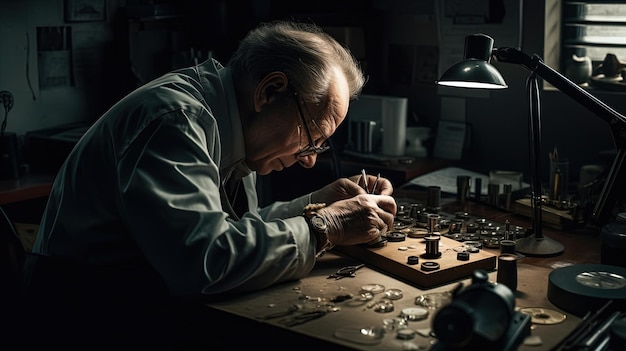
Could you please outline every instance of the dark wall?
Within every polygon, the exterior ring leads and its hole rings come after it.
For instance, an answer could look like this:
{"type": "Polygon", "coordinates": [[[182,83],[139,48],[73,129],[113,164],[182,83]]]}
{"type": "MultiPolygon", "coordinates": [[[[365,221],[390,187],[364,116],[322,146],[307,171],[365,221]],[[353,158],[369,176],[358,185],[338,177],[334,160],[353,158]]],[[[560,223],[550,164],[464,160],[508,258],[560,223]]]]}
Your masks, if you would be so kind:
{"type": "MultiPolygon", "coordinates": [[[[414,66],[428,53],[434,53],[436,59],[438,45],[435,0],[373,0],[369,1],[349,0],[340,1],[320,0],[314,2],[263,0],[181,0],[175,1],[107,0],[108,16],[106,21],[112,33],[112,41],[107,43],[104,80],[100,86],[105,95],[95,94],[76,88],[41,93],[36,101],[30,101],[22,72],[15,73],[15,80],[0,68],[0,88],[15,90],[16,102],[8,129],[17,128],[20,132],[54,125],[55,121],[74,121],[81,118],[91,121],[117,99],[142,82],[134,73],[138,69],[148,69],[149,75],[158,75],[172,68],[170,61],[149,71],[155,63],[155,55],[143,57],[144,62],[131,59],[131,52],[146,41],[132,42],[129,37],[133,31],[161,30],[179,34],[171,44],[171,50],[184,50],[189,47],[211,52],[221,61],[226,62],[241,38],[260,21],[289,18],[313,22],[326,27],[351,27],[363,30],[364,36],[362,63],[369,79],[363,93],[409,97],[408,125],[436,128],[440,117],[441,97],[434,83],[437,75],[421,75],[428,66],[414,66]],[[137,16],[136,12],[166,9],[174,16],[137,16]],[[402,56],[412,49],[414,56],[402,56]],[[59,108],[48,106],[56,101],[59,108]],[[98,100],[97,106],[87,102],[98,100]]],[[[490,93],[489,98],[466,98],[465,120],[471,128],[471,146],[459,165],[485,173],[492,169],[519,169],[528,177],[528,110],[525,85],[528,72],[520,67],[498,65],[509,84],[509,89],[490,93]]],[[[558,146],[560,155],[571,160],[570,174],[575,178],[581,165],[602,162],[598,155],[604,150],[613,148],[612,137],[605,123],[558,91],[545,90],[542,94],[542,136],[543,174],[547,177],[547,152],[558,146]]],[[[0,0],[6,10],[16,12],[16,16],[2,18],[13,26],[64,25],[63,16],[62,1],[52,3],[35,0],[20,2],[0,0]]],[[[524,1],[522,39],[522,50],[544,56],[545,4],[553,1],[524,1]]],[[[333,177],[326,169],[311,173],[295,167],[280,173],[279,179],[303,179],[303,184],[317,184],[319,173],[333,177]]],[[[626,112],[626,100],[618,93],[594,93],[621,112],[626,112]]],[[[343,123],[334,137],[336,147],[341,150],[347,139],[347,123],[343,123]]],[[[23,65],[21,49],[16,49],[14,57],[3,57],[11,65],[23,65]]],[[[70,24],[79,28],[97,24],[70,24]]],[[[23,48],[22,41],[11,46],[23,48]]],[[[300,186],[294,192],[307,190],[300,186]]],[[[31,60],[32,68],[37,61],[31,60]]]]}
{"type": "MultiPolygon", "coordinates": [[[[462,163],[464,166],[486,174],[492,169],[517,170],[524,172],[525,180],[530,182],[529,129],[529,107],[526,81],[531,72],[523,67],[504,63],[494,63],[506,80],[509,88],[499,91],[490,92],[489,98],[467,98],[466,120],[472,129],[472,146],[462,163]]],[[[554,88],[547,87],[541,90],[541,149],[540,153],[542,180],[548,182],[549,166],[548,153],[556,147],[561,158],[568,158],[570,162],[570,181],[577,181],[581,166],[588,164],[605,164],[613,159],[605,157],[605,151],[614,149],[613,138],[608,124],[589,111],[573,99],[554,88]]],[[[530,55],[536,54],[543,58],[549,54],[544,51],[545,12],[553,10],[544,8],[544,1],[524,1],[522,51],[530,55]]],[[[592,94],[602,100],[622,114],[626,112],[626,100],[622,93],[588,90],[592,94]]]]}

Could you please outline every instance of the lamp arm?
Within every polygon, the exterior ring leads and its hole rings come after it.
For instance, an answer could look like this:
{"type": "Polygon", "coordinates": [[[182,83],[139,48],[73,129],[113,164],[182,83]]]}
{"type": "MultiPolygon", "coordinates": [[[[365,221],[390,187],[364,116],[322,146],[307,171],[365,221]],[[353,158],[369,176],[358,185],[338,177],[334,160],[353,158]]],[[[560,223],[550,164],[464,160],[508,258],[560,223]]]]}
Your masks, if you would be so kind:
{"type": "Polygon", "coordinates": [[[611,214],[611,210],[616,201],[624,196],[625,186],[623,179],[626,179],[626,117],[613,109],[561,74],[544,63],[538,55],[529,56],[518,49],[505,47],[492,50],[492,56],[499,62],[523,65],[536,74],[604,120],[608,123],[611,128],[617,148],[617,153],[607,176],[604,186],[592,212],[591,219],[598,224],[602,224],[608,221],[611,214]]]}
{"type": "Polygon", "coordinates": [[[530,56],[522,52],[519,49],[506,47],[502,48],[494,49],[493,56],[499,62],[518,64],[523,65],[568,96],[582,105],[609,124],[612,130],[615,143],[621,149],[626,148],[626,117],[615,110],[588,92],[584,89],[544,63],[542,59],[537,55],[530,56]]]}

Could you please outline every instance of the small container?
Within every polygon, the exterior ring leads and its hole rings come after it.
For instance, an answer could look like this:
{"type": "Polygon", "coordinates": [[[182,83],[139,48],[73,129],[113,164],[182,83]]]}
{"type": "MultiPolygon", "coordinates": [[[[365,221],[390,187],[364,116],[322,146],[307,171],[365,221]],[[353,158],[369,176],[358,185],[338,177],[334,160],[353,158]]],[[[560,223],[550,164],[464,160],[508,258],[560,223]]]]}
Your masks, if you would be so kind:
{"type": "Polygon", "coordinates": [[[503,240],[500,240],[500,253],[505,254],[515,254],[516,252],[516,241],[507,239],[503,240]]]}
{"type": "Polygon", "coordinates": [[[457,183],[457,201],[460,203],[465,203],[468,198],[469,198],[470,192],[471,180],[471,176],[465,175],[458,175],[456,179],[457,183]]]}
{"type": "Polygon", "coordinates": [[[497,282],[502,284],[506,286],[514,293],[517,289],[518,278],[517,271],[517,256],[514,254],[500,254],[497,258],[498,263],[497,274],[497,282]]]}
{"type": "Polygon", "coordinates": [[[601,228],[601,262],[602,264],[626,267],[626,262],[623,258],[626,254],[626,212],[620,212],[616,217],[616,221],[607,224],[601,228]]]}

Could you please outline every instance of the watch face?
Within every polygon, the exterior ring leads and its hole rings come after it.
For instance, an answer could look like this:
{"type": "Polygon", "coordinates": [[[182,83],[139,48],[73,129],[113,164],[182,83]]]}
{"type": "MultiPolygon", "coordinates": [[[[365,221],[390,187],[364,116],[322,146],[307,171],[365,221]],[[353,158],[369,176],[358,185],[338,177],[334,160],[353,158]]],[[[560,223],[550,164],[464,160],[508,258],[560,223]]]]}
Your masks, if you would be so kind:
{"type": "Polygon", "coordinates": [[[327,227],[327,224],[324,218],[317,215],[314,215],[311,219],[311,223],[315,229],[321,232],[322,232],[326,231],[327,227]]]}

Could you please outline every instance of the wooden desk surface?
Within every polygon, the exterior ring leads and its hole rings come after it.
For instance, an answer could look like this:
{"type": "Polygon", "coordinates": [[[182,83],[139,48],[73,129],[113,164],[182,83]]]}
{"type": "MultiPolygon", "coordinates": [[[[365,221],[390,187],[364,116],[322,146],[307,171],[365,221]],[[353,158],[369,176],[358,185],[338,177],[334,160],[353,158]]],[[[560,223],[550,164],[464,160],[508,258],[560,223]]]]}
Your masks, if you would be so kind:
{"type": "MultiPolygon", "coordinates": [[[[338,280],[326,278],[343,266],[361,263],[353,258],[331,252],[322,258],[310,275],[298,281],[283,284],[255,293],[234,296],[230,299],[210,303],[209,307],[214,311],[221,313],[223,318],[220,323],[228,330],[221,335],[226,343],[236,349],[237,343],[248,340],[250,345],[266,345],[275,348],[297,346],[298,350],[351,350],[403,350],[404,341],[396,338],[394,332],[386,333],[380,342],[372,345],[360,344],[336,338],[334,334],[338,329],[382,326],[385,319],[397,317],[403,308],[415,307],[415,299],[424,294],[450,291],[458,282],[429,289],[421,289],[374,267],[367,266],[357,271],[355,277],[338,280]],[[288,327],[281,324],[282,318],[261,320],[257,317],[288,309],[295,304],[306,306],[326,302],[337,297],[347,295],[358,296],[362,286],[368,284],[380,284],[388,289],[401,289],[404,297],[394,302],[394,311],[384,313],[376,312],[370,305],[355,298],[333,304],[338,308],[322,317],[297,326],[288,327]]],[[[600,242],[598,230],[591,228],[583,228],[562,232],[544,227],[544,235],[556,240],[564,245],[565,251],[557,257],[524,257],[518,263],[518,290],[516,294],[516,307],[540,307],[560,311],[547,299],[548,277],[552,269],[576,263],[600,263],[600,242]]],[[[0,180],[0,205],[49,196],[54,176],[28,176],[17,180],[0,180]]],[[[531,334],[541,338],[542,346],[521,346],[519,350],[538,351],[549,350],[577,326],[581,319],[562,310],[567,316],[564,322],[553,325],[533,325],[531,334]]],[[[449,203],[446,211],[464,211],[473,215],[502,222],[508,219],[512,225],[529,226],[528,218],[487,207],[471,202],[463,204],[449,203]]],[[[429,328],[437,311],[432,310],[426,320],[409,322],[409,328],[419,330],[429,328]]],[[[436,339],[419,335],[410,341],[424,350],[434,343],[436,339]]],[[[397,192],[396,197],[416,196],[417,194],[397,192]]],[[[496,270],[489,273],[490,281],[496,281],[496,270]]],[[[469,279],[459,281],[466,286],[471,283],[469,279]]],[[[373,301],[377,301],[382,295],[377,295],[373,301]]]]}
{"type": "MultiPolygon", "coordinates": [[[[430,348],[436,341],[433,337],[419,335],[410,340],[397,339],[395,332],[386,333],[379,343],[369,345],[344,340],[334,336],[335,332],[343,328],[367,328],[371,326],[382,326],[385,319],[398,317],[403,308],[416,307],[415,299],[424,294],[450,291],[459,281],[430,289],[421,289],[374,267],[367,266],[357,271],[355,277],[338,280],[326,278],[339,268],[348,265],[361,263],[353,258],[338,253],[330,253],[320,259],[316,267],[310,275],[298,281],[279,285],[260,292],[235,296],[231,299],[213,302],[209,304],[212,309],[223,313],[225,317],[234,317],[231,323],[249,340],[254,340],[254,345],[295,347],[299,350],[318,350],[321,346],[325,350],[402,350],[408,340],[423,350],[430,348]],[[289,327],[282,324],[283,318],[261,320],[257,317],[288,309],[295,304],[306,306],[328,301],[346,294],[353,295],[352,299],[334,303],[338,310],[300,325],[289,327]],[[394,302],[394,311],[384,313],[376,312],[368,302],[359,301],[361,287],[368,284],[380,284],[388,289],[401,289],[404,297],[394,302]],[[259,331],[255,335],[252,330],[259,331]]],[[[516,308],[532,307],[547,308],[568,315],[562,323],[550,325],[531,325],[531,335],[540,337],[542,344],[538,346],[520,345],[519,350],[537,351],[550,350],[580,324],[581,319],[554,306],[547,298],[548,278],[552,269],[575,263],[600,263],[600,240],[595,229],[583,229],[564,232],[545,229],[544,235],[561,242],[565,247],[563,254],[555,257],[524,257],[518,261],[518,289],[516,293],[516,308]]],[[[511,213],[506,213],[471,203],[450,208],[466,211],[474,215],[503,221],[508,218],[513,225],[528,226],[528,219],[511,213]]],[[[426,320],[409,322],[408,327],[416,330],[429,329],[437,311],[431,310],[426,320]]],[[[495,283],[497,271],[490,271],[489,280],[495,283]]],[[[466,286],[472,283],[468,278],[460,281],[466,286]]],[[[383,294],[375,296],[374,302],[381,298],[383,294]]],[[[237,345],[236,339],[231,341],[233,348],[237,345]]],[[[497,253],[497,249],[484,249],[497,253]]],[[[233,337],[226,333],[223,338],[233,337]]]]}
{"type": "MultiPolygon", "coordinates": [[[[331,253],[321,261],[311,275],[297,282],[283,284],[258,293],[248,294],[231,299],[210,304],[212,308],[246,319],[253,324],[248,328],[243,328],[246,323],[236,322],[243,329],[261,329],[261,323],[272,328],[262,328],[268,330],[270,337],[256,340],[258,345],[298,344],[298,350],[309,350],[308,345],[325,345],[324,350],[333,349],[376,350],[384,351],[401,350],[405,341],[396,338],[395,332],[388,332],[378,344],[364,345],[336,338],[333,333],[342,328],[365,328],[373,326],[382,327],[385,319],[398,317],[403,308],[416,307],[415,299],[424,294],[446,292],[451,290],[456,284],[443,286],[428,290],[421,290],[389,275],[382,273],[371,267],[366,267],[359,270],[354,278],[345,278],[340,280],[326,279],[340,267],[358,262],[348,257],[336,255],[331,253]],[[308,305],[330,300],[338,296],[349,294],[357,296],[362,286],[368,284],[381,284],[387,289],[401,289],[404,297],[394,302],[394,312],[380,313],[369,307],[369,302],[362,302],[355,299],[333,304],[340,309],[301,325],[290,327],[282,325],[283,318],[259,321],[258,317],[285,310],[295,304],[308,305]],[[272,336],[282,329],[284,340],[278,340],[272,336]],[[288,329],[293,334],[285,333],[284,329],[288,329]]],[[[536,307],[547,308],[559,311],[546,297],[550,269],[522,261],[518,265],[518,290],[516,294],[516,307],[536,307]]],[[[541,338],[543,344],[539,347],[522,345],[518,350],[549,350],[577,326],[581,319],[572,315],[568,315],[564,322],[552,325],[534,325],[530,334],[541,338]]],[[[430,310],[428,319],[409,322],[408,327],[417,330],[430,328],[436,311],[430,310]]],[[[424,350],[430,347],[437,340],[432,337],[418,336],[410,340],[424,350]]],[[[496,281],[496,271],[489,273],[490,281],[496,281]]],[[[470,278],[460,281],[466,286],[471,283],[470,278]]],[[[381,298],[382,294],[375,296],[374,302],[381,298]]]]}

